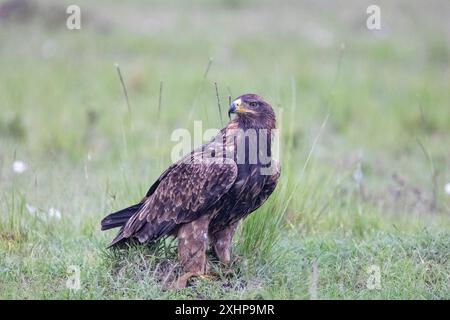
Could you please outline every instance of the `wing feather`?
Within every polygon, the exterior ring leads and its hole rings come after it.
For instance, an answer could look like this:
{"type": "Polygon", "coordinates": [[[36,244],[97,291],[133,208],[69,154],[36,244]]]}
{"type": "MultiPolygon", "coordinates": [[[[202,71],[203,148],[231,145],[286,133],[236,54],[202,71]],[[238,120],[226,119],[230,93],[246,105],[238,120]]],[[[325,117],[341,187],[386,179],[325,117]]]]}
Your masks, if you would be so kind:
{"type": "Polygon", "coordinates": [[[135,236],[142,242],[149,240],[155,240],[166,234],[179,224],[190,222],[202,215],[228,191],[236,179],[237,173],[237,165],[233,160],[224,158],[215,158],[203,157],[214,147],[211,143],[196,150],[167,169],[150,189],[143,201],[141,209],[132,216],[121,231],[122,235],[118,235],[121,239],[135,236]]]}

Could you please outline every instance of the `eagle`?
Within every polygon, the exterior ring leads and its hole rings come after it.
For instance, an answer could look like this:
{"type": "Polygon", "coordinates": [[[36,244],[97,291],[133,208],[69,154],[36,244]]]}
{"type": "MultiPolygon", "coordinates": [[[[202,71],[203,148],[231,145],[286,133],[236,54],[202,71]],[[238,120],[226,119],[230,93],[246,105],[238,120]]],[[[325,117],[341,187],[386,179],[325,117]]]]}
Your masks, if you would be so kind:
{"type": "Polygon", "coordinates": [[[143,199],[136,204],[107,216],[101,221],[101,230],[121,227],[118,233],[109,246],[114,247],[133,242],[142,244],[156,241],[166,236],[173,236],[177,238],[177,246],[178,259],[186,274],[201,276],[207,273],[206,250],[211,246],[218,260],[224,264],[229,264],[231,260],[232,239],[239,222],[262,205],[274,191],[280,176],[280,165],[272,156],[273,135],[276,129],[276,118],[272,106],[256,94],[244,94],[235,99],[230,105],[228,112],[230,121],[211,141],[197,148],[167,168],[151,186],[143,199]],[[235,114],[232,120],[230,114],[235,114]]]}

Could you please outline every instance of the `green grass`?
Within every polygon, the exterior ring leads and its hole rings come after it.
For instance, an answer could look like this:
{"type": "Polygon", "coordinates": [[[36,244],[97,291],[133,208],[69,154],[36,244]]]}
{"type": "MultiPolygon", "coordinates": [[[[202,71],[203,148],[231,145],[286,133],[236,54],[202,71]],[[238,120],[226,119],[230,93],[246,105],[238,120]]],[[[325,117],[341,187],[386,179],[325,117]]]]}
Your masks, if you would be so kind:
{"type": "Polygon", "coordinates": [[[348,15],[341,15],[336,4],[322,5],[311,3],[257,1],[197,1],[188,7],[182,0],[171,5],[161,2],[78,1],[82,11],[82,30],[70,31],[65,28],[64,2],[45,0],[23,16],[18,14],[0,23],[0,298],[77,299],[171,298],[288,299],[450,299],[450,196],[444,193],[444,184],[450,182],[450,157],[447,144],[450,139],[450,93],[448,89],[450,38],[444,19],[438,18],[450,9],[447,2],[439,0],[433,8],[417,2],[405,9],[406,0],[381,4],[383,33],[375,34],[365,28],[365,8],[369,5],[355,0],[346,3],[348,15]],[[198,280],[190,287],[179,291],[163,290],[161,280],[177,259],[173,247],[138,247],[117,254],[105,249],[115,231],[101,232],[99,222],[107,213],[139,201],[149,186],[169,164],[174,141],[169,138],[175,128],[193,129],[194,120],[201,120],[204,129],[220,127],[214,82],[218,83],[222,109],[227,105],[229,91],[233,96],[255,91],[274,105],[281,131],[282,177],[272,198],[240,226],[234,241],[231,275],[226,275],[215,261],[210,266],[221,275],[215,282],[198,280]],[[76,292],[65,287],[71,264],[81,268],[81,289],[76,292]],[[380,269],[380,289],[367,288],[371,265],[380,269]],[[114,64],[119,63],[127,87],[131,109],[129,113],[114,64]],[[28,169],[20,175],[11,170],[14,160],[24,161],[28,169]],[[51,207],[61,211],[61,219],[46,217],[51,207]],[[360,166],[364,177],[358,185],[353,174],[360,166]],[[159,87],[163,80],[161,112],[158,116],[159,87]],[[37,208],[31,215],[26,206],[37,208]]]}

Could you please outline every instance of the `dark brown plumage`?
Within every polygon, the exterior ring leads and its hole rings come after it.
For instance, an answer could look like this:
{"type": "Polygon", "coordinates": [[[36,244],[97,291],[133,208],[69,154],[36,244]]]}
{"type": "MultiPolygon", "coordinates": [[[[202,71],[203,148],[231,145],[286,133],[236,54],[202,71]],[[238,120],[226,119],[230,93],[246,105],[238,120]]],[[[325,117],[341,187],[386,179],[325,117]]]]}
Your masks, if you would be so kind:
{"type": "Polygon", "coordinates": [[[280,173],[279,164],[271,158],[271,143],[276,121],[272,107],[256,94],[246,94],[237,98],[230,106],[229,112],[238,115],[228,123],[212,141],[200,147],[169,167],[150,188],[140,203],[107,216],[101,222],[102,230],[121,226],[120,231],[110,244],[113,246],[135,240],[141,242],[154,241],[166,235],[175,235],[178,239],[178,256],[186,272],[194,274],[203,274],[206,270],[206,260],[205,253],[209,241],[220,261],[227,264],[230,260],[231,241],[239,221],[262,205],[275,189],[280,173]],[[258,139],[252,140],[252,133],[256,133],[258,139]]]}

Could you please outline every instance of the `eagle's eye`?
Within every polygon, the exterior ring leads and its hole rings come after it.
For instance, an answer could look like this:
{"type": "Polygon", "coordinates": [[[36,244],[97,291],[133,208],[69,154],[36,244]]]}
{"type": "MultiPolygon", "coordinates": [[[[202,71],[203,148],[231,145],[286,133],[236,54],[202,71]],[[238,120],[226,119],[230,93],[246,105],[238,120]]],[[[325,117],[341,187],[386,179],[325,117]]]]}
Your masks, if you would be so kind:
{"type": "Polygon", "coordinates": [[[253,101],[248,104],[252,107],[255,107],[259,104],[257,102],[253,101]]]}

